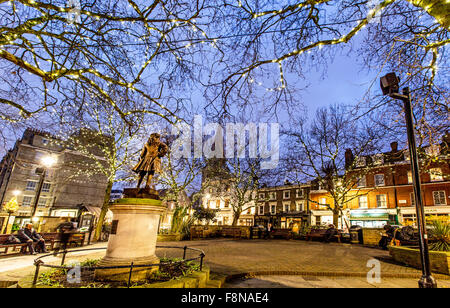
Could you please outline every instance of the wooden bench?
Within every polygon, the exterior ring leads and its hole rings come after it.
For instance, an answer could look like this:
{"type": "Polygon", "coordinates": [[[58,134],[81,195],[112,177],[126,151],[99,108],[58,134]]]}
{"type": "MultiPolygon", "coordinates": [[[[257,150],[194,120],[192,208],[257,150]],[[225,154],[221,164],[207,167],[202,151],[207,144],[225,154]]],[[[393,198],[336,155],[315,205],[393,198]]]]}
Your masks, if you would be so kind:
{"type": "Polygon", "coordinates": [[[191,227],[190,234],[190,240],[192,240],[194,238],[203,238],[204,236],[203,228],[193,227],[191,227]]]}
{"type": "Polygon", "coordinates": [[[12,248],[12,252],[20,253],[21,252],[25,252],[27,248],[27,244],[25,243],[11,244],[7,244],[7,241],[11,234],[2,234],[4,235],[0,235],[0,249],[4,249],[4,250],[0,252],[1,253],[7,254],[9,249],[12,248]],[[20,250],[18,251],[15,250],[19,247],[20,247],[20,250]]]}
{"type": "Polygon", "coordinates": [[[292,231],[289,229],[273,229],[272,233],[271,231],[271,236],[274,237],[281,237],[287,239],[285,240],[290,240],[292,237],[292,231]]]}
{"type": "MultiPolygon", "coordinates": [[[[311,231],[310,232],[306,234],[306,240],[312,240],[313,238],[317,238],[321,240],[323,240],[325,237],[327,229],[311,229],[311,231]]],[[[336,234],[331,238],[336,238],[339,243],[341,243],[341,237],[342,237],[339,231],[338,230],[338,234],[336,234]]]]}
{"type": "MultiPolygon", "coordinates": [[[[67,245],[68,247],[72,246],[72,245],[76,247],[85,245],[84,244],[85,238],[86,233],[72,233],[69,238],[67,245]]],[[[52,233],[42,233],[41,235],[49,246],[52,251],[55,247],[55,244],[60,243],[60,238],[59,240],[60,235],[57,231],[52,233]]]]}

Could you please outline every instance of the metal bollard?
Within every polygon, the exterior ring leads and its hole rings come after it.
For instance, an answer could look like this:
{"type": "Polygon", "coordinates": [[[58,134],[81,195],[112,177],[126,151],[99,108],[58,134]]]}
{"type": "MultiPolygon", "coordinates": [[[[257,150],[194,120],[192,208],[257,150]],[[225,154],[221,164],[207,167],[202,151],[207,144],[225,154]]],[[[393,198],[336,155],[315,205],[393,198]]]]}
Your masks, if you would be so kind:
{"type": "Polygon", "coordinates": [[[132,262],[130,268],[129,276],[128,281],[127,288],[130,288],[132,273],[134,262],[132,262]]]}
{"type": "Polygon", "coordinates": [[[200,256],[201,257],[200,264],[200,271],[202,271],[203,264],[203,260],[205,256],[206,255],[202,252],[200,256]]]}
{"type": "Polygon", "coordinates": [[[35,288],[37,283],[38,275],[39,277],[39,272],[41,264],[42,263],[44,263],[40,260],[39,260],[34,264],[36,268],[34,277],[32,285],[32,288],[35,288]]]}
{"type": "Polygon", "coordinates": [[[184,246],[183,250],[184,248],[183,259],[184,261],[186,258],[186,254],[187,246],[184,246]]]}
{"type": "Polygon", "coordinates": [[[64,265],[65,260],[67,252],[67,250],[64,250],[61,262],[61,266],[64,265]]]}

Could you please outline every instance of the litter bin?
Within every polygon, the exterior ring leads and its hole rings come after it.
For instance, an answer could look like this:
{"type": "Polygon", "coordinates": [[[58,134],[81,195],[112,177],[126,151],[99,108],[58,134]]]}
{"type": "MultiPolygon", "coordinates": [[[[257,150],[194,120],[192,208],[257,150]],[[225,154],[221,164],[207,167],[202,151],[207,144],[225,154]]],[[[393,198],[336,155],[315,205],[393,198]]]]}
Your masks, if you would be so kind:
{"type": "Polygon", "coordinates": [[[351,244],[363,244],[363,238],[362,231],[362,227],[355,225],[353,226],[351,226],[349,231],[350,233],[351,244]]]}

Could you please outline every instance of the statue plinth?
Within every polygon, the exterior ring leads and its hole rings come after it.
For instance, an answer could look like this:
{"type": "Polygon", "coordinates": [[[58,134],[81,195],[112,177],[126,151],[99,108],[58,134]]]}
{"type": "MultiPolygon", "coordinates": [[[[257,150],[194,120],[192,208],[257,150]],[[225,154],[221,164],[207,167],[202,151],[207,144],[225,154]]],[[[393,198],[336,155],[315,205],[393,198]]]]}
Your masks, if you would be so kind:
{"type": "Polygon", "coordinates": [[[158,191],[152,188],[125,188],[123,194],[125,199],[126,198],[143,198],[159,200],[159,195],[158,191]]]}
{"type": "MultiPolygon", "coordinates": [[[[159,260],[155,255],[158,227],[160,216],[165,209],[160,200],[141,198],[126,198],[117,200],[110,209],[113,213],[113,221],[111,233],[109,237],[107,249],[105,257],[99,262],[98,266],[114,266],[129,265],[158,264],[159,260]]],[[[118,269],[99,269],[95,271],[95,279],[103,281],[128,281],[130,268],[120,268],[118,269]]],[[[132,274],[131,281],[136,281],[144,279],[150,274],[157,269],[157,266],[150,268],[134,268],[132,274]]]]}

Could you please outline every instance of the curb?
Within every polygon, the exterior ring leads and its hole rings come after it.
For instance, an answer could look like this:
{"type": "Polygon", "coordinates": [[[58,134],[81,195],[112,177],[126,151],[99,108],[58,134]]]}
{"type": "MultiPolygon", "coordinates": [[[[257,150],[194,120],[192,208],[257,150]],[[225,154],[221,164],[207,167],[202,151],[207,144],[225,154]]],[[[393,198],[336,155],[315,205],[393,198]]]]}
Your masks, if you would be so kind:
{"type": "MultiPolygon", "coordinates": [[[[235,279],[252,277],[259,276],[312,276],[335,277],[367,277],[367,272],[323,272],[301,271],[253,271],[255,272],[239,273],[226,276],[226,280],[227,282],[235,279]]],[[[415,278],[419,279],[421,275],[420,273],[398,273],[394,274],[390,273],[382,273],[380,278],[396,278],[400,279],[405,278],[415,278]]],[[[441,274],[433,274],[434,278],[442,280],[450,280],[450,276],[441,274]]]]}

